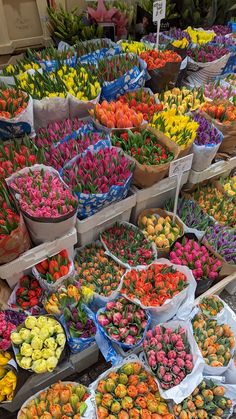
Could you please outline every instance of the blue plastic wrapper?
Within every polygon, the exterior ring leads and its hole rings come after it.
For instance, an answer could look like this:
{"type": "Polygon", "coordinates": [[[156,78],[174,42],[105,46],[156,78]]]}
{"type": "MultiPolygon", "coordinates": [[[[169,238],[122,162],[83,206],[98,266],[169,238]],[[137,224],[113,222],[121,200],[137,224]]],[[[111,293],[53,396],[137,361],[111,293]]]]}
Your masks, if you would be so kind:
{"type": "MultiPolygon", "coordinates": [[[[117,99],[121,95],[125,94],[127,91],[131,91],[136,90],[144,86],[149,77],[147,70],[147,64],[143,59],[138,58],[140,65],[141,70],[136,66],[132,69],[119,78],[111,82],[104,82],[102,86],[101,100],[105,100],[109,101],[117,99]]],[[[131,55],[133,54],[128,54],[131,55]]],[[[108,64],[109,66],[109,61],[108,64]]]]}
{"type": "Polygon", "coordinates": [[[236,73],[236,49],[234,46],[234,51],[229,58],[226,65],[222,71],[222,73],[221,74],[236,73]]]}
{"type": "Polygon", "coordinates": [[[104,48],[82,56],[79,59],[80,63],[83,64],[92,64],[96,66],[98,61],[105,58],[110,58],[120,53],[121,51],[121,47],[117,45],[114,44],[114,46],[110,48],[104,48]]]}
{"type": "MultiPolygon", "coordinates": [[[[40,66],[44,70],[49,72],[57,70],[59,66],[59,60],[55,60],[37,60],[37,62],[40,66]]],[[[75,67],[77,63],[77,53],[75,52],[73,56],[64,60],[63,59],[63,64],[70,67],[75,67]]]]}
{"type": "MultiPolygon", "coordinates": [[[[59,320],[63,326],[65,330],[66,334],[67,342],[70,349],[71,353],[78,353],[86,349],[92,344],[95,342],[95,336],[90,338],[75,338],[71,337],[67,324],[65,320],[64,315],[62,315],[59,320]]],[[[94,321],[95,325],[96,324],[93,312],[85,305],[82,305],[82,306],[84,310],[87,314],[88,318],[94,321]]]]}
{"type": "MultiPolygon", "coordinates": [[[[112,203],[117,202],[125,198],[126,198],[132,182],[133,173],[131,173],[123,186],[112,186],[107,193],[95,194],[75,193],[78,199],[78,208],[77,217],[80,219],[84,219],[96,213],[100,210],[112,203]]],[[[83,157],[88,151],[95,153],[102,149],[106,148],[107,146],[106,140],[102,141],[101,139],[97,144],[90,146],[91,147],[82,154],[83,157]]],[[[63,170],[59,173],[63,179],[63,174],[64,170],[70,168],[72,165],[81,155],[74,158],[64,166],[63,170]]]]}

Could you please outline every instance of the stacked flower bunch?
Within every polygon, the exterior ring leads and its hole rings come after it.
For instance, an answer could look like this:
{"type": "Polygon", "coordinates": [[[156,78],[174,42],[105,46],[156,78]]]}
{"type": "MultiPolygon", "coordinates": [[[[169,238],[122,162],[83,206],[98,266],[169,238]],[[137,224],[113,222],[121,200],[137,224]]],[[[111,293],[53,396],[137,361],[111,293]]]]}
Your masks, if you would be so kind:
{"type": "Polygon", "coordinates": [[[154,252],[152,248],[152,243],[146,239],[143,232],[136,227],[130,224],[125,224],[117,223],[101,234],[101,238],[104,244],[112,255],[120,260],[123,264],[127,264],[131,266],[145,265],[149,265],[154,261],[155,257],[154,252]]]}
{"type": "Polygon", "coordinates": [[[63,170],[63,179],[72,189],[73,193],[94,194],[103,194],[108,193],[111,188],[115,186],[124,186],[131,176],[135,165],[132,163],[122,154],[116,148],[104,148],[95,153],[89,151],[83,156],[79,156],[71,166],[63,170]]]}
{"type": "Polygon", "coordinates": [[[0,118],[6,119],[8,120],[14,118],[20,114],[27,108],[29,100],[29,96],[26,93],[14,88],[9,88],[5,89],[0,89],[0,118]]]}
{"type": "Polygon", "coordinates": [[[5,184],[1,182],[0,183],[0,236],[0,240],[2,240],[8,237],[14,230],[18,228],[20,220],[20,217],[16,208],[14,202],[10,196],[5,184]]]}
{"type": "Polygon", "coordinates": [[[201,91],[197,90],[190,90],[185,87],[180,88],[173,88],[172,90],[168,90],[158,95],[159,101],[160,99],[162,106],[163,104],[163,109],[176,109],[180,114],[184,114],[192,110],[199,108],[202,103],[205,102],[204,97],[201,91]]]}
{"type": "Polygon", "coordinates": [[[52,145],[59,143],[63,139],[72,137],[74,133],[84,126],[84,122],[76,118],[73,119],[69,118],[62,121],[51,122],[46,128],[39,128],[36,134],[35,143],[38,147],[42,147],[46,148],[52,145]]]}
{"type": "Polygon", "coordinates": [[[25,72],[29,70],[37,70],[41,67],[36,62],[29,60],[31,59],[24,58],[23,60],[19,61],[15,64],[10,64],[3,68],[2,71],[1,75],[4,76],[16,76],[20,75],[25,72]]]}
{"type": "Polygon", "coordinates": [[[76,50],[79,57],[92,53],[99,50],[108,49],[111,47],[111,41],[105,38],[100,38],[102,39],[93,39],[92,42],[82,41],[77,41],[74,47],[76,50]]]}
{"type": "Polygon", "coordinates": [[[59,50],[53,47],[48,47],[39,51],[35,51],[28,49],[28,55],[31,60],[34,61],[38,62],[41,66],[47,70],[54,70],[64,64],[71,65],[73,68],[76,64],[77,57],[74,48],[59,50]]]}
{"type": "Polygon", "coordinates": [[[215,32],[213,31],[207,31],[200,29],[193,29],[192,27],[188,27],[184,32],[186,32],[189,36],[192,42],[197,45],[203,45],[207,44],[213,40],[215,36],[215,32]]]}
{"type": "Polygon", "coordinates": [[[35,266],[35,270],[36,274],[39,274],[40,278],[47,282],[47,283],[52,284],[56,282],[59,279],[65,276],[69,273],[72,263],[69,258],[67,250],[65,250],[65,249],[61,251],[56,255],[48,258],[39,263],[35,266]]]}
{"type": "Polygon", "coordinates": [[[122,347],[131,347],[139,345],[143,339],[148,325],[148,316],[146,312],[137,305],[124,298],[122,297],[107,303],[106,306],[97,313],[97,320],[104,334],[112,341],[122,343],[122,347]]]}
{"type": "Polygon", "coordinates": [[[235,39],[233,37],[229,36],[220,35],[216,35],[214,39],[213,40],[212,44],[214,44],[218,45],[223,46],[228,49],[231,50],[231,47],[233,47],[232,49],[234,50],[236,46],[235,39]]]}
{"type": "Polygon", "coordinates": [[[43,292],[37,279],[33,279],[26,275],[24,275],[19,281],[16,290],[15,295],[15,299],[8,303],[11,308],[14,309],[26,311],[30,312],[32,314],[37,314],[42,308],[42,302],[43,292]]]}
{"type": "Polygon", "coordinates": [[[81,419],[86,411],[87,407],[86,401],[89,397],[89,393],[86,388],[82,384],[74,383],[67,383],[59,382],[52,385],[52,386],[41,392],[34,398],[21,408],[19,415],[19,419],[28,419],[33,413],[36,418],[39,419],[54,417],[59,418],[72,417],[75,419],[81,419]],[[57,403],[55,403],[55,394],[57,398],[57,403]]]}
{"type": "Polygon", "coordinates": [[[176,109],[170,109],[162,112],[154,116],[152,122],[152,126],[156,128],[162,132],[179,146],[183,150],[187,149],[191,145],[195,139],[197,134],[198,127],[199,127],[198,123],[193,120],[191,116],[185,115],[179,115],[176,109]]]}
{"type": "Polygon", "coordinates": [[[216,145],[221,143],[222,139],[222,135],[205,117],[200,114],[196,113],[193,114],[193,119],[199,124],[196,137],[193,143],[199,146],[216,145]]]}
{"type": "Polygon", "coordinates": [[[6,351],[7,350],[11,347],[11,339],[10,341],[11,332],[15,330],[19,324],[20,324],[25,320],[26,316],[24,313],[19,313],[15,311],[10,310],[0,311],[0,350],[6,351]]]}
{"type": "Polygon", "coordinates": [[[123,76],[135,67],[140,68],[140,63],[136,54],[124,54],[122,55],[116,55],[111,58],[108,63],[107,59],[103,59],[98,61],[96,69],[94,66],[88,66],[88,71],[91,70],[91,72],[97,75],[97,78],[103,82],[111,82],[123,76]]]}
{"type": "Polygon", "coordinates": [[[22,168],[31,166],[37,163],[44,163],[45,160],[43,150],[38,148],[29,138],[25,137],[21,144],[17,141],[8,144],[0,145],[0,178],[4,179],[22,168]]]}
{"type": "Polygon", "coordinates": [[[185,329],[181,327],[174,329],[157,325],[153,330],[149,330],[146,335],[146,338],[143,344],[148,363],[154,373],[157,377],[162,389],[167,390],[180,384],[188,374],[192,373],[193,367],[193,358],[185,329]]]}
{"type": "Polygon", "coordinates": [[[142,88],[142,89],[137,90],[132,92],[129,92],[124,95],[119,97],[119,101],[124,102],[122,103],[127,103],[129,107],[135,111],[136,113],[140,113],[143,115],[143,119],[146,121],[150,122],[154,114],[155,114],[162,110],[163,108],[162,104],[156,102],[155,96],[149,92],[149,91],[142,88]]]}
{"type": "Polygon", "coordinates": [[[228,225],[232,227],[236,226],[236,211],[234,203],[232,202],[232,198],[227,198],[224,193],[217,189],[211,185],[207,186],[207,185],[199,186],[197,190],[193,194],[193,198],[198,204],[202,209],[206,213],[211,216],[218,222],[224,225],[228,225]]]}
{"type": "Polygon", "coordinates": [[[236,75],[233,73],[229,73],[231,74],[227,74],[224,78],[224,81],[228,83],[234,87],[236,87],[236,75]]]}
{"type": "Polygon", "coordinates": [[[221,313],[224,308],[224,304],[223,304],[222,300],[219,299],[218,296],[213,295],[211,296],[202,298],[199,304],[199,307],[204,315],[207,317],[214,317],[221,313]]]}
{"type": "Polygon", "coordinates": [[[178,54],[173,51],[169,50],[161,51],[154,50],[150,50],[150,51],[143,52],[140,54],[140,58],[144,60],[147,64],[147,66],[148,70],[152,70],[165,67],[167,63],[176,63],[181,62],[181,58],[178,54]]]}
{"type": "Polygon", "coordinates": [[[124,277],[121,293],[125,296],[132,300],[139,300],[142,305],[146,307],[161,307],[167,300],[171,300],[174,296],[178,294],[188,286],[186,275],[169,265],[154,263],[146,269],[137,270],[133,269],[127,272],[124,277]]]}
{"type": "Polygon", "coordinates": [[[117,128],[124,128],[139,127],[143,122],[143,114],[140,112],[136,112],[133,108],[129,106],[129,104],[123,102],[122,100],[112,101],[109,103],[105,100],[100,104],[96,103],[95,108],[90,111],[90,115],[95,119],[95,121],[101,124],[110,129],[117,128]]]}
{"type": "Polygon", "coordinates": [[[236,176],[231,176],[233,177],[225,178],[227,179],[223,178],[220,179],[220,184],[222,185],[224,192],[229,196],[233,196],[233,198],[236,194],[236,176]]]}
{"type": "Polygon", "coordinates": [[[152,165],[161,165],[169,162],[173,160],[174,154],[167,148],[162,145],[158,143],[158,138],[151,132],[147,129],[140,131],[133,131],[129,130],[125,132],[119,134],[113,133],[111,139],[114,146],[122,148],[127,154],[131,156],[135,159],[141,164],[152,165]]]}
{"type": "Polygon", "coordinates": [[[216,104],[212,103],[212,104],[207,102],[201,106],[201,110],[206,113],[212,118],[218,122],[220,122],[225,125],[230,123],[236,120],[236,107],[232,104],[227,103],[229,104],[222,103],[216,104]]]}
{"type": "Polygon", "coordinates": [[[236,88],[226,83],[224,84],[219,81],[217,82],[213,82],[205,85],[204,88],[204,96],[212,100],[219,100],[226,101],[228,100],[234,102],[235,100],[236,92],[236,88]]]}
{"type": "Polygon", "coordinates": [[[180,242],[176,242],[170,254],[170,261],[175,264],[180,265],[188,266],[192,271],[194,276],[197,281],[210,279],[215,280],[217,279],[222,266],[222,262],[214,256],[211,255],[209,251],[204,245],[200,245],[196,240],[184,237],[181,243],[180,242]]]}
{"type": "Polygon", "coordinates": [[[229,26],[223,25],[213,25],[211,29],[215,32],[216,36],[225,36],[231,33],[231,30],[229,26]]]}
{"type": "Polygon", "coordinates": [[[207,317],[202,313],[200,312],[193,317],[192,323],[194,336],[206,364],[213,367],[221,367],[227,365],[232,357],[232,351],[235,345],[235,340],[234,335],[230,327],[226,324],[218,324],[216,320],[207,317]]]}
{"type": "Polygon", "coordinates": [[[150,49],[144,42],[132,41],[122,41],[121,45],[122,47],[123,52],[129,53],[133,53],[137,55],[138,55],[142,52],[147,50],[150,49]]]}
{"type": "Polygon", "coordinates": [[[97,408],[97,415],[98,419],[103,419],[104,417],[111,418],[127,419],[132,418],[158,418],[173,419],[174,417],[169,411],[168,405],[164,399],[162,399],[159,393],[157,384],[153,376],[145,370],[143,366],[138,362],[125,363],[125,364],[115,371],[109,372],[107,376],[99,380],[97,386],[95,395],[97,408]]]}
{"type": "Polygon", "coordinates": [[[75,307],[66,307],[63,312],[64,317],[69,334],[72,338],[79,338],[86,339],[94,337],[96,333],[96,328],[95,324],[93,320],[89,318],[86,312],[83,308],[80,301],[75,307]]]}
{"type": "Polygon", "coordinates": [[[7,366],[7,365],[12,358],[11,354],[8,352],[0,352],[0,403],[12,401],[14,396],[15,388],[16,390],[17,377],[15,372],[7,366]]]}
{"type": "Polygon", "coordinates": [[[62,82],[65,86],[66,91],[78,99],[82,101],[86,101],[94,99],[100,94],[101,87],[96,76],[94,76],[82,66],[78,66],[75,68],[63,66],[58,70],[57,74],[60,78],[62,82]]]}
{"type": "Polygon", "coordinates": [[[16,360],[20,367],[27,370],[30,370],[36,373],[52,372],[56,367],[66,343],[66,339],[64,331],[62,327],[58,321],[51,317],[42,316],[36,317],[32,316],[28,316],[22,324],[17,329],[11,333],[11,342],[12,342],[16,360]]]}
{"type": "Polygon", "coordinates": [[[212,62],[224,56],[225,55],[229,54],[229,50],[227,48],[220,46],[206,45],[193,49],[189,49],[187,50],[187,54],[193,61],[198,62],[206,63],[207,62],[212,62]]]}
{"type": "Polygon", "coordinates": [[[233,404],[232,400],[225,396],[225,387],[215,384],[212,380],[208,381],[203,380],[196,388],[191,395],[187,398],[180,404],[174,405],[173,410],[176,418],[182,419],[186,419],[190,418],[196,413],[196,417],[205,418],[225,418],[230,417],[230,412],[233,404]]]}
{"type": "Polygon", "coordinates": [[[77,200],[56,174],[47,170],[42,169],[33,171],[30,168],[27,173],[23,173],[15,178],[10,185],[14,192],[20,194],[19,204],[22,211],[31,216],[43,218],[57,218],[63,215],[67,215],[76,211],[77,205],[77,200]]]}
{"type": "Polygon", "coordinates": [[[112,258],[105,254],[104,249],[100,246],[95,244],[91,244],[80,250],[77,250],[74,260],[76,271],[78,275],[78,280],[83,288],[88,288],[101,296],[107,297],[111,295],[115,291],[116,291],[120,283],[122,277],[125,271],[125,269],[119,266],[112,258]]]}
{"type": "Polygon", "coordinates": [[[157,248],[166,249],[170,247],[183,233],[181,226],[168,215],[165,217],[150,213],[150,214],[146,213],[139,221],[139,226],[142,230],[147,238],[152,241],[156,244],[157,248]]]}
{"type": "Polygon", "coordinates": [[[76,305],[81,298],[81,292],[78,283],[72,278],[68,278],[63,285],[62,285],[54,292],[50,295],[48,295],[44,301],[44,308],[48,314],[53,314],[58,316],[62,313],[64,308],[70,305],[76,305]]]}
{"type": "Polygon", "coordinates": [[[218,224],[212,227],[207,229],[204,238],[213,248],[225,261],[236,265],[236,256],[235,252],[236,244],[236,233],[235,229],[230,228],[222,226],[218,224]]]}

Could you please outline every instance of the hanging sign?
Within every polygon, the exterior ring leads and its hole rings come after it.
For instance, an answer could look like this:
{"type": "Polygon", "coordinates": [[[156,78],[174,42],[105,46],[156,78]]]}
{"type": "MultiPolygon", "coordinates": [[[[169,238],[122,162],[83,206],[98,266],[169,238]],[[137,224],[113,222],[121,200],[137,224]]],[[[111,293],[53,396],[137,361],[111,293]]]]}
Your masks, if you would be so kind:
{"type": "Polygon", "coordinates": [[[157,24],[157,30],[156,43],[156,47],[158,50],[159,41],[160,23],[161,20],[165,18],[166,8],[166,0],[155,0],[153,4],[153,22],[156,22],[157,24]]]}
{"type": "Polygon", "coordinates": [[[175,218],[177,211],[177,207],[179,195],[182,179],[183,173],[190,170],[192,166],[193,156],[193,154],[191,154],[171,162],[170,165],[169,173],[169,177],[176,176],[177,176],[177,183],[176,190],[173,213],[174,213],[173,219],[175,222],[175,218]]]}

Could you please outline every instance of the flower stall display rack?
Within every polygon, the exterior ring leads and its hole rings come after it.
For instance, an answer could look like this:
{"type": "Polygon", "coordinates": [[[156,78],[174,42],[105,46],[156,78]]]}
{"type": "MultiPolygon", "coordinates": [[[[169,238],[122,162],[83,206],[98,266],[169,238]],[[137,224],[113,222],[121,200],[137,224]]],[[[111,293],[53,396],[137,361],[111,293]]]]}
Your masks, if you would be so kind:
{"type": "Polygon", "coordinates": [[[225,161],[219,161],[213,164],[208,168],[204,170],[201,172],[197,172],[193,170],[190,171],[188,179],[188,182],[192,184],[196,184],[205,180],[211,179],[212,178],[216,176],[222,175],[228,172],[228,174],[231,170],[236,168],[236,157],[231,157],[231,158],[225,161]]]}

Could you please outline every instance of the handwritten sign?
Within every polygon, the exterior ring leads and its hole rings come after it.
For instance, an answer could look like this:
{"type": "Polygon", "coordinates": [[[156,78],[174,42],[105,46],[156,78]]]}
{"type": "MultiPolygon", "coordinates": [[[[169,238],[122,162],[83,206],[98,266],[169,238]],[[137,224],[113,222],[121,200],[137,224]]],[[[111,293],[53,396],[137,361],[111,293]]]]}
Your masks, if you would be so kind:
{"type": "Polygon", "coordinates": [[[158,0],[153,3],[153,22],[155,22],[160,21],[160,20],[165,18],[166,8],[166,0],[158,0]]]}
{"type": "Polygon", "coordinates": [[[169,173],[169,177],[176,176],[178,176],[191,169],[193,157],[193,154],[191,154],[186,156],[171,162],[170,165],[169,173]]]}

